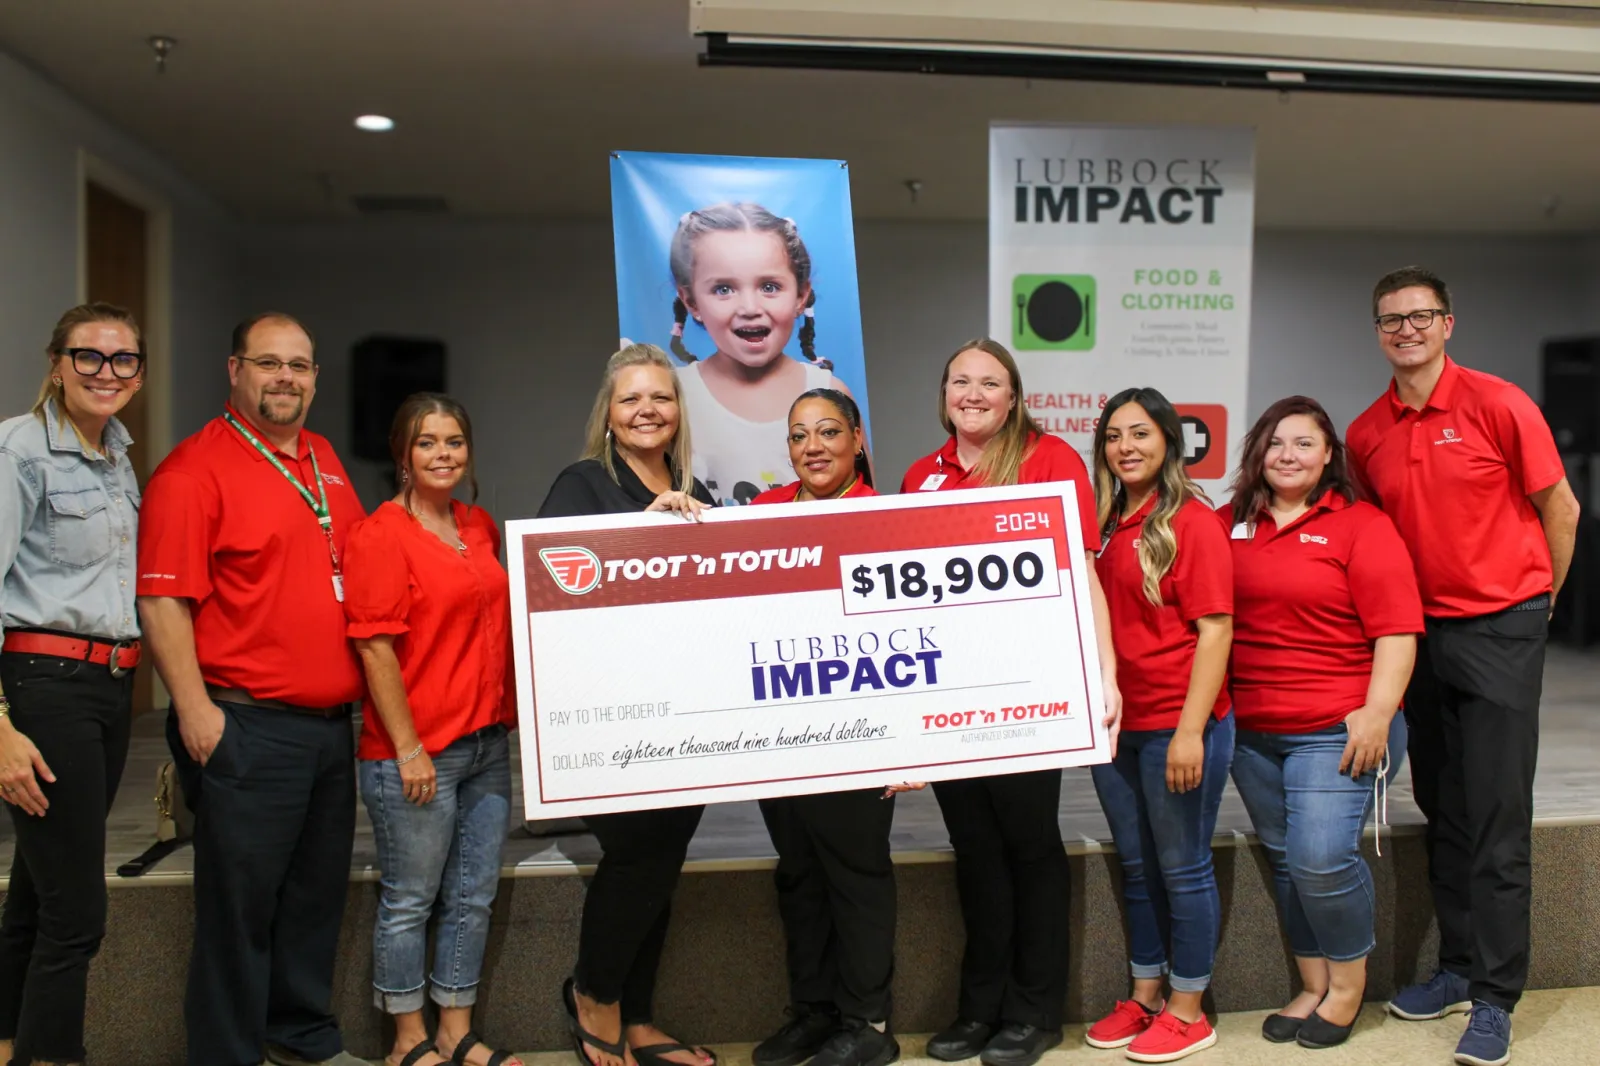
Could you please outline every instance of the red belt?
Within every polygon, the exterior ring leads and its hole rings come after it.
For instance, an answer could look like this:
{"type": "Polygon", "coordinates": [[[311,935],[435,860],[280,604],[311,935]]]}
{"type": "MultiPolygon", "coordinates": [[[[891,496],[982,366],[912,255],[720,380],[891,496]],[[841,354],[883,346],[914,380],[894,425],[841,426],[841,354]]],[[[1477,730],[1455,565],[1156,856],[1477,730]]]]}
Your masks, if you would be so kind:
{"type": "Polygon", "coordinates": [[[137,666],[141,658],[141,644],[138,640],[110,642],[95,639],[28,631],[13,631],[4,634],[3,652],[9,653],[38,654],[89,662],[110,667],[112,674],[117,677],[137,666]]]}

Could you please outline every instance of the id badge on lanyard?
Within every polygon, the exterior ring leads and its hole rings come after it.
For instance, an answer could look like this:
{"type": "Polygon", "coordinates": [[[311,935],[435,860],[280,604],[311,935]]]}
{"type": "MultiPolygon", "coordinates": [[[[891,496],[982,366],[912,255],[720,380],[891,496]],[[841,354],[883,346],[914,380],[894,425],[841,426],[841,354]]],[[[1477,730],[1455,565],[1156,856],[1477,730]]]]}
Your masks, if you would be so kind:
{"type": "Polygon", "coordinates": [[[325,486],[314,450],[308,440],[306,447],[319,495],[314,496],[253,433],[229,411],[224,411],[224,420],[261,454],[296,490],[312,510],[326,538],[332,567],[332,588],[337,602],[345,602],[341,566],[334,540],[332,519],[325,486]]]}

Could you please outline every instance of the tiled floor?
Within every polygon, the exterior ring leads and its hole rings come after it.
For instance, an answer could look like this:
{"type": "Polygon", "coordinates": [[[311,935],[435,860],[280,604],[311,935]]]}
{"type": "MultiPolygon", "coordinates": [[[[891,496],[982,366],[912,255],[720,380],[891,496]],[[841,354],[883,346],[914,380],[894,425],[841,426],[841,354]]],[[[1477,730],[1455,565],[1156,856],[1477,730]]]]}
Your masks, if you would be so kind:
{"type": "MultiPolygon", "coordinates": [[[[1541,720],[1541,755],[1536,787],[1536,816],[1540,822],[1600,821],[1600,652],[1552,648],[1548,657],[1541,720]]],[[[160,714],[137,720],[132,753],[108,827],[108,872],[154,843],[155,814],[153,795],[157,768],[167,757],[160,714]]],[[[755,803],[716,805],[708,810],[689,852],[690,863],[737,867],[768,862],[774,855],[755,803]]],[[[583,833],[536,837],[519,828],[513,832],[505,859],[525,874],[567,872],[598,859],[596,842],[583,833]]],[[[948,852],[948,840],[932,792],[904,794],[898,801],[892,843],[902,862],[935,859],[948,852]]],[[[1070,845],[1093,846],[1110,837],[1086,770],[1067,771],[1060,811],[1063,834],[1070,845]]],[[[1410,794],[1409,773],[1403,770],[1389,796],[1389,821],[1395,826],[1416,825],[1422,820],[1410,794]]],[[[1252,827],[1230,783],[1217,825],[1219,834],[1248,833],[1252,827]]],[[[370,826],[360,810],[352,870],[369,876],[375,861],[370,826]]],[[[147,877],[183,876],[192,871],[190,853],[184,848],[161,862],[147,877]]],[[[10,821],[0,820],[0,860],[9,868],[10,821]]],[[[521,821],[520,797],[514,805],[514,817],[521,821]]],[[[515,788],[520,790],[520,776],[514,764],[515,788]]]]}

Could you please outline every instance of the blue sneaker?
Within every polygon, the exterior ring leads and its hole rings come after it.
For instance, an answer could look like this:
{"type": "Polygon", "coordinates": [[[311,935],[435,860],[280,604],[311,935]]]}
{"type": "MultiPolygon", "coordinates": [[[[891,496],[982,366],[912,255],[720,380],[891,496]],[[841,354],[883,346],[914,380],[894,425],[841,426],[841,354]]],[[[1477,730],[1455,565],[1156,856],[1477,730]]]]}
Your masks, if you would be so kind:
{"type": "Polygon", "coordinates": [[[1511,1059],[1512,1026],[1509,1012],[1480,1000],[1473,1004],[1468,1025],[1457,1046],[1454,1061],[1465,1066],[1505,1066],[1511,1059]]]}
{"type": "Polygon", "coordinates": [[[1410,986],[1399,991],[1388,1004],[1388,1011],[1400,1019],[1415,1021],[1438,1019],[1451,1014],[1466,1013],[1473,1008],[1467,978],[1440,969],[1426,982],[1410,986]]]}

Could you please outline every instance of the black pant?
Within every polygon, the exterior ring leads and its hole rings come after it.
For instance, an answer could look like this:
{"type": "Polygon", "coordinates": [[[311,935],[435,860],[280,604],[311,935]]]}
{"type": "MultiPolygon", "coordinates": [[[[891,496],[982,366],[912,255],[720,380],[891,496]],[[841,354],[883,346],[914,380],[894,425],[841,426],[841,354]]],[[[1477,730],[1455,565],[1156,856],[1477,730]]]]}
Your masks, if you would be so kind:
{"type": "Polygon", "coordinates": [[[80,1062],[85,1058],[84,1021],[88,968],[104,937],[106,919],[105,823],[124,769],[129,743],[133,676],[112,677],[107,666],[56,657],[14,653],[0,655],[0,682],[11,705],[12,725],[32,741],[57,780],[38,783],[50,806],[41,818],[8,804],[16,836],[15,853],[0,926],[0,1039],[14,1040],[14,1063],[22,1066],[34,1059],[56,1062],[80,1062]]]}
{"type": "Polygon", "coordinates": [[[257,1066],[268,1041],[314,1062],[341,1052],[342,1037],[330,1007],[338,937],[348,886],[355,817],[354,744],[348,714],[325,718],[313,714],[220,703],[228,724],[204,769],[190,758],[178,733],[176,711],[168,718],[168,742],[195,813],[195,934],[184,1007],[190,1066],[257,1066]]]}
{"type": "Polygon", "coordinates": [[[1067,982],[1069,871],[1058,822],[1061,771],[1047,770],[933,784],[955,854],[958,888],[966,935],[957,1010],[961,1019],[991,1024],[1003,1021],[1052,1029],[1060,1027],[1067,982]]]}
{"type": "Polygon", "coordinates": [[[796,1004],[831,1005],[846,1017],[877,1023],[889,1018],[896,915],[896,891],[889,842],[895,800],[882,798],[881,788],[761,800],[760,808],[779,858],[774,878],[786,941],[786,955],[791,1001],[796,1004]]]}
{"type": "Polygon", "coordinates": [[[579,951],[573,979],[577,990],[602,1004],[619,1003],[623,1025],[651,1023],[655,980],[670,919],[671,901],[692,838],[703,813],[703,805],[655,810],[592,815],[584,820],[604,850],[587,891],[580,930],[579,951]]]}
{"type": "Polygon", "coordinates": [[[1512,1010],[1527,980],[1530,944],[1532,794],[1538,744],[1538,716],[1547,628],[1546,610],[1503,612],[1473,619],[1428,619],[1405,705],[1415,797],[1428,822],[1426,839],[1432,890],[1440,932],[1440,968],[1468,978],[1472,998],[1512,1010]]]}

